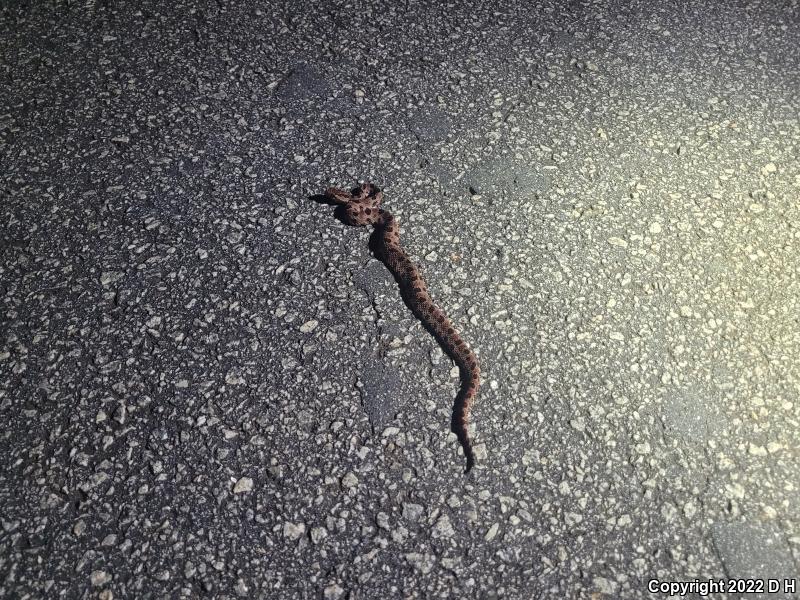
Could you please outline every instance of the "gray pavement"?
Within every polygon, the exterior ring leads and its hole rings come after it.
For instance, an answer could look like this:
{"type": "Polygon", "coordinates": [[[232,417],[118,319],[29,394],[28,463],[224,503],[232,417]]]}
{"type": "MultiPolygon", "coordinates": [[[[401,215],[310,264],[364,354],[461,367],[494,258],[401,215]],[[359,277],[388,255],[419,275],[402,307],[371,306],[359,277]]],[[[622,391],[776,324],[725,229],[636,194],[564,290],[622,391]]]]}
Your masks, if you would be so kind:
{"type": "Polygon", "coordinates": [[[718,581],[784,579],[800,573],[800,163],[800,5],[796,2],[385,2],[372,1],[139,3],[99,1],[5,2],[0,7],[0,399],[0,596],[7,598],[615,598],[798,598],[799,593],[670,592],[660,583],[718,581]],[[313,197],[330,185],[349,186],[370,179],[385,189],[387,207],[399,218],[405,247],[422,266],[431,292],[481,358],[484,382],[472,415],[479,465],[465,477],[463,455],[448,425],[459,378],[451,363],[403,303],[391,274],[370,253],[367,230],[346,227],[313,197]]]}

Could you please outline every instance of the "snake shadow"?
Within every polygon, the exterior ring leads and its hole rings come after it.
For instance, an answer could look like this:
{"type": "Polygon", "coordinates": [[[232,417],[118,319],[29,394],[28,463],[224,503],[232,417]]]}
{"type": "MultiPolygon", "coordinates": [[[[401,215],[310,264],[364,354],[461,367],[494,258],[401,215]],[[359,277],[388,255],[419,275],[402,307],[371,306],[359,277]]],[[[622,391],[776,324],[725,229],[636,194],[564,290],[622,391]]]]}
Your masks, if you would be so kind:
{"type": "MultiPolygon", "coordinates": [[[[380,229],[374,228],[369,238],[369,248],[376,258],[380,260],[391,274],[397,285],[404,303],[409,310],[436,341],[445,354],[455,363],[459,364],[456,355],[449,347],[445,340],[431,327],[423,315],[415,305],[414,299],[410,291],[404,286],[401,277],[391,269],[383,253],[382,243],[380,243],[381,233],[380,229]]],[[[463,368],[459,365],[461,384],[453,403],[450,428],[452,432],[456,435],[465,455],[466,463],[465,473],[469,473],[475,463],[475,456],[466,429],[458,426],[458,417],[464,409],[470,381],[463,368]]],[[[351,226],[344,218],[345,210],[343,206],[337,204],[324,194],[309,195],[309,199],[318,203],[336,207],[334,211],[334,216],[345,225],[351,226]]],[[[358,189],[354,187],[353,192],[358,189]]]]}

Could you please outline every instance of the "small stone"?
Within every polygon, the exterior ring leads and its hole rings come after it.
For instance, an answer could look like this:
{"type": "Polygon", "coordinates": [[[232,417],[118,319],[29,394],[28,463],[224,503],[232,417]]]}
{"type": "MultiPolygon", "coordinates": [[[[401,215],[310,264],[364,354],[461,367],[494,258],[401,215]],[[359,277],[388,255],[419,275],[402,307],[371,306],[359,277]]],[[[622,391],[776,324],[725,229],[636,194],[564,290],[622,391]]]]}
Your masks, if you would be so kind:
{"type": "Polygon", "coordinates": [[[750,443],[748,449],[748,454],[755,456],[767,456],[767,450],[765,447],[756,445],[757,444],[750,443]]]}
{"type": "Polygon", "coordinates": [[[539,461],[540,459],[539,453],[535,450],[529,449],[524,452],[521,461],[524,466],[529,466],[539,461]]]}
{"type": "Polygon", "coordinates": [[[188,579],[194,576],[197,570],[193,562],[187,561],[184,567],[184,577],[188,579]]]}
{"type": "Polygon", "coordinates": [[[667,503],[661,506],[661,514],[664,520],[668,523],[673,522],[677,515],[677,507],[671,503],[667,503]]]}
{"type": "Polygon", "coordinates": [[[316,329],[319,323],[316,319],[312,319],[307,321],[300,326],[300,331],[303,333],[309,333],[315,329],[316,329]]]}
{"type": "Polygon", "coordinates": [[[248,595],[249,589],[246,585],[243,579],[239,578],[235,586],[234,585],[234,590],[239,596],[244,597],[248,595]]]}
{"type": "Polygon", "coordinates": [[[411,564],[423,574],[427,574],[433,569],[434,563],[434,557],[426,553],[426,554],[413,552],[405,554],[405,557],[411,564]]]}
{"type": "Polygon", "coordinates": [[[391,531],[391,536],[394,541],[399,544],[403,544],[406,540],[408,536],[409,532],[405,527],[401,526],[397,526],[397,527],[391,531]]]}
{"type": "Polygon", "coordinates": [[[455,533],[453,527],[449,518],[447,515],[441,515],[434,525],[434,537],[452,537],[455,533]]]}
{"type": "Polygon", "coordinates": [[[73,531],[74,535],[79,536],[83,534],[86,528],[86,524],[83,520],[79,520],[73,527],[73,531]]]}
{"type": "Polygon", "coordinates": [[[233,489],[233,493],[236,494],[252,491],[253,487],[253,480],[248,477],[241,477],[235,484],[233,489]]]}
{"type": "Polygon", "coordinates": [[[297,540],[305,534],[306,528],[305,523],[296,524],[288,521],[284,523],[283,532],[284,536],[288,538],[293,540],[297,540]]]}
{"type": "Polygon", "coordinates": [[[333,583],[324,588],[324,598],[327,600],[338,600],[343,594],[345,590],[338,585],[339,584],[333,583]]]}
{"type": "Polygon", "coordinates": [[[495,538],[499,530],[499,523],[494,523],[487,532],[484,537],[486,541],[490,541],[495,538]]]}
{"type": "Polygon", "coordinates": [[[418,504],[405,502],[403,503],[402,514],[404,519],[411,521],[417,521],[423,515],[424,507],[418,504]]]}
{"type": "MultiPolygon", "coordinates": [[[[516,498],[509,496],[500,496],[499,498],[501,514],[505,514],[515,507],[517,503],[516,498]]],[[[567,490],[569,487],[567,483],[567,490]]],[[[565,481],[561,483],[566,483],[565,481]]]]}
{"type": "Polygon", "coordinates": [[[481,461],[485,460],[488,456],[487,446],[485,443],[481,443],[474,446],[473,449],[475,456],[476,460],[481,461]]]}
{"type": "Polygon", "coordinates": [[[603,577],[593,577],[593,585],[600,593],[605,594],[612,595],[616,593],[617,584],[603,577]]]}
{"type": "Polygon", "coordinates": [[[745,491],[744,487],[740,484],[733,482],[725,485],[726,497],[733,499],[743,499],[745,495],[745,491]]]}
{"type": "Polygon", "coordinates": [[[110,271],[108,272],[103,272],[100,277],[100,282],[103,286],[107,286],[112,283],[113,283],[122,277],[123,273],[118,271],[110,271]]]}
{"type": "Polygon", "coordinates": [[[358,487],[359,481],[356,475],[351,471],[343,477],[341,482],[344,488],[353,488],[358,487]]]}
{"type": "Polygon", "coordinates": [[[586,426],[584,418],[579,416],[569,421],[570,426],[576,430],[581,432],[585,431],[586,426]]]}
{"type": "Polygon", "coordinates": [[[320,526],[312,528],[310,533],[312,542],[315,544],[318,544],[328,536],[327,528],[320,526]]]}
{"type": "Polygon", "coordinates": [[[96,570],[91,572],[90,579],[92,586],[101,586],[106,584],[112,580],[110,574],[103,570],[96,570]]]}
{"type": "Polygon", "coordinates": [[[657,234],[661,232],[662,230],[662,226],[659,222],[654,222],[650,224],[649,228],[649,232],[652,234],[657,234]]]}
{"type": "Polygon", "coordinates": [[[245,379],[241,375],[238,370],[232,369],[226,373],[225,380],[226,384],[231,385],[240,385],[246,383],[245,379]]]}
{"type": "Polygon", "coordinates": [[[127,415],[127,408],[124,404],[120,404],[114,412],[113,419],[121,425],[124,425],[127,415]]]}
{"type": "Polygon", "coordinates": [[[774,162],[770,162],[763,166],[761,170],[761,171],[763,175],[767,175],[772,174],[777,172],[777,167],[774,162]]]}

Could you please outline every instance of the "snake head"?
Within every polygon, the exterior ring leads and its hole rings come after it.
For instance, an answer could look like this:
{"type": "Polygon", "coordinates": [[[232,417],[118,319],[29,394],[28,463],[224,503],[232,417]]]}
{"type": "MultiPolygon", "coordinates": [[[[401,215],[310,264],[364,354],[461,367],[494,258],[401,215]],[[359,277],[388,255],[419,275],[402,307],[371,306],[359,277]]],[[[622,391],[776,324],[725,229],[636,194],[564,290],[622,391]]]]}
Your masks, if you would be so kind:
{"type": "Polygon", "coordinates": [[[339,212],[342,220],[348,225],[363,226],[377,223],[380,215],[380,204],[382,200],[382,191],[376,186],[367,181],[349,192],[335,188],[328,188],[326,196],[341,207],[339,212]]]}

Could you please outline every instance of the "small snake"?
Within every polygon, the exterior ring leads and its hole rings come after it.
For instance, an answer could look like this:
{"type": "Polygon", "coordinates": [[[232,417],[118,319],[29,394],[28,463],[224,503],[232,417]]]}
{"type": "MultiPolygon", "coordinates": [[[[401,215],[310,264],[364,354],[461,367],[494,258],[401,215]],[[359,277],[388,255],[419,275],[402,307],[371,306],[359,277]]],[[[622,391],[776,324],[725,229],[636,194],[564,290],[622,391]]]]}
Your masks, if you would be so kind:
{"type": "Polygon", "coordinates": [[[412,262],[400,243],[398,220],[380,206],[383,191],[370,183],[363,183],[355,193],[329,187],[325,195],[332,201],[341,207],[341,220],[351,226],[373,226],[377,235],[378,247],[378,256],[394,275],[399,284],[402,296],[414,313],[434,336],[448,355],[456,362],[460,369],[461,387],[455,400],[451,426],[462,446],[466,457],[466,472],[470,471],[476,461],[468,430],[470,412],[480,384],[480,370],[477,357],[457,332],[443,311],[434,304],[418,267],[412,262]]]}

